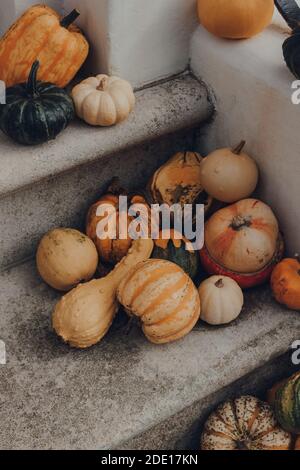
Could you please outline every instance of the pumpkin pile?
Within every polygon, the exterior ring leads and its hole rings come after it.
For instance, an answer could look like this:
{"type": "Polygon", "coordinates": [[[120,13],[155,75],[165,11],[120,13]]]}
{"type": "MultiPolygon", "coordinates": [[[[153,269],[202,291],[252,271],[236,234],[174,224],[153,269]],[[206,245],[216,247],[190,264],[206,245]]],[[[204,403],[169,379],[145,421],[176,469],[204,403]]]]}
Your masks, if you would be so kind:
{"type": "Polygon", "coordinates": [[[72,81],[87,58],[89,50],[89,44],[80,30],[74,23],[80,14],[76,9],[63,18],[51,8],[45,5],[35,5],[30,8],[17,20],[0,40],[0,79],[7,85],[7,104],[0,104],[0,129],[17,143],[25,145],[38,145],[56,138],[69,124],[76,115],[90,125],[101,126],[112,126],[126,119],[135,106],[135,98],[132,87],[128,82],[117,77],[111,77],[104,75],[89,78],[73,88],[70,96],[64,88],[72,81]]]}
{"type": "Polygon", "coordinates": [[[268,393],[267,403],[252,396],[243,396],[226,402],[218,406],[209,417],[205,424],[201,438],[201,450],[262,450],[266,451],[275,450],[300,450],[300,371],[276,385],[268,393]]]}

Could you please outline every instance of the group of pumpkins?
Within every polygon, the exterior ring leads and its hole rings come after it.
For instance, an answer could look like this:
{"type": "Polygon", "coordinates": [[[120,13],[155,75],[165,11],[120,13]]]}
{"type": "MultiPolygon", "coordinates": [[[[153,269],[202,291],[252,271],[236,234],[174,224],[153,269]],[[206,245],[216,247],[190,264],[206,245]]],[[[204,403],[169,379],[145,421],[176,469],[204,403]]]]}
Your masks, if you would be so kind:
{"type": "Polygon", "coordinates": [[[247,39],[252,37],[263,31],[271,22],[274,11],[274,4],[291,29],[291,35],[283,42],[283,56],[288,67],[296,78],[300,78],[300,11],[299,4],[294,0],[249,0],[245,1],[237,0],[197,0],[198,4],[198,14],[201,24],[210,32],[218,37],[229,39],[247,39]]]}
{"type": "Polygon", "coordinates": [[[56,138],[74,118],[76,113],[78,117],[90,125],[101,126],[111,126],[126,119],[135,106],[135,97],[131,85],[126,81],[114,76],[100,75],[86,79],[73,88],[70,96],[64,88],[71,82],[87,58],[89,50],[89,44],[77,26],[73,24],[80,14],[76,9],[62,19],[53,9],[45,5],[35,5],[27,10],[11,27],[0,40],[0,78],[6,85],[6,104],[0,106],[0,129],[18,143],[26,145],[37,145],[56,138]]]}
{"type": "Polygon", "coordinates": [[[205,424],[201,438],[201,450],[263,450],[267,451],[274,450],[300,450],[300,371],[291,377],[275,385],[268,393],[268,402],[264,402],[253,396],[244,396],[222,403],[210,416],[205,424]]]}
{"type": "Polygon", "coordinates": [[[277,300],[294,309],[300,309],[300,262],[290,259],[279,262],[283,255],[284,246],[275,215],[269,207],[258,199],[249,198],[258,183],[258,169],[254,160],[242,150],[246,142],[242,142],[233,150],[228,148],[220,149],[203,158],[195,152],[182,152],[175,155],[155,172],[144,191],[128,194],[114,183],[105,194],[88,211],[86,226],[86,235],[72,229],[55,229],[45,235],[39,245],[37,253],[37,265],[40,275],[50,286],[61,291],[69,291],[56,306],[53,316],[53,328],[64,341],[77,348],[87,348],[99,342],[110,328],[120,303],[130,317],[137,317],[147,338],[155,344],[168,343],[183,337],[193,329],[199,318],[212,325],[228,324],[237,318],[242,310],[244,299],[242,290],[268,281],[272,275],[272,287],[277,300]],[[128,225],[134,218],[126,213],[122,215],[119,206],[119,195],[127,195],[130,202],[140,204],[146,211],[146,224],[151,224],[150,205],[155,204],[189,204],[204,203],[206,215],[210,215],[205,224],[205,246],[199,251],[193,251],[189,241],[172,229],[169,233],[160,232],[158,239],[142,238],[134,241],[130,236],[120,237],[119,225],[125,216],[128,225]],[[107,204],[115,211],[116,238],[105,238],[99,230],[105,218],[107,204]],[[194,282],[204,271],[211,276],[204,280],[197,289],[194,282]],[[101,279],[91,280],[97,271],[101,279]],[[225,206],[214,211],[215,204],[225,206]]]}

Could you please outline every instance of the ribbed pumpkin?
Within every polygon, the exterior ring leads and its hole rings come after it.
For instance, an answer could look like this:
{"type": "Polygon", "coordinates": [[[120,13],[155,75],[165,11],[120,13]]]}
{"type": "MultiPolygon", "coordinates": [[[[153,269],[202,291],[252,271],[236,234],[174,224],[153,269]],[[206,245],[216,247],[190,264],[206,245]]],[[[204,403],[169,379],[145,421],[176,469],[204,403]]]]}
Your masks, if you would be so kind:
{"type": "Polygon", "coordinates": [[[292,30],[291,35],[284,41],[283,46],[283,53],[285,61],[288,67],[292,73],[296,78],[300,78],[300,30],[299,26],[300,24],[300,9],[298,5],[295,0],[275,0],[275,4],[277,8],[292,30]]]}
{"type": "Polygon", "coordinates": [[[300,371],[290,378],[282,383],[279,387],[276,392],[275,399],[275,405],[274,403],[276,417],[281,425],[285,430],[294,434],[300,434],[300,371]]]}
{"type": "Polygon", "coordinates": [[[118,303],[116,297],[116,291],[121,281],[136,264],[149,258],[153,249],[153,241],[148,239],[134,241],[127,255],[107,276],[101,279],[91,281],[86,284],[82,284],[62,298],[56,306],[52,316],[53,327],[57,334],[67,343],[76,348],[84,349],[92,346],[99,342],[105,335],[109,329],[111,325],[118,308],[118,303]]]}
{"type": "Polygon", "coordinates": [[[288,259],[288,258],[281,261],[275,268],[272,274],[271,281],[271,285],[273,293],[275,297],[278,302],[285,305],[289,308],[295,310],[300,310],[300,261],[297,259],[288,259]]]}
{"type": "Polygon", "coordinates": [[[254,273],[263,269],[272,259],[276,252],[279,234],[278,223],[274,214],[269,206],[256,199],[245,199],[237,203],[217,211],[208,221],[205,225],[205,241],[206,247],[211,257],[218,263],[229,270],[240,273],[254,273]]]}
{"type": "Polygon", "coordinates": [[[180,152],[175,155],[156,171],[150,181],[148,186],[154,203],[161,204],[165,203],[170,206],[174,204],[193,204],[197,198],[197,203],[204,203],[206,212],[212,204],[212,198],[205,193],[201,181],[201,165],[202,158],[197,152],[180,152]]]}
{"type": "Polygon", "coordinates": [[[37,72],[39,68],[39,63],[37,60],[32,66],[31,70],[27,83],[20,84],[7,89],[6,94],[6,105],[0,105],[0,126],[1,130],[15,141],[21,144],[28,145],[34,145],[41,144],[56,138],[59,133],[63,131],[74,117],[74,108],[72,100],[64,90],[48,83],[37,81],[37,72]]]}
{"type": "Polygon", "coordinates": [[[223,450],[230,451],[237,450],[262,451],[289,450],[291,446],[292,440],[291,435],[279,427],[272,409],[269,405],[252,396],[243,396],[234,400],[223,403],[212,413],[205,425],[201,440],[201,450],[223,450]]]}
{"type": "Polygon", "coordinates": [[[197,276],[199,268],[200,262],[198,254],[192,248],[191,244],[181,236],[178,233],[176,236],[176,231],[170,229],[170,235],[168,238],[166,231],[161,231],[158,239],[154,241],[154,249],[151,258],[168,260],[178,265],[193,279],[197,276]]]}
{"type": "MultiPolygon", "coordinates": [[[[132,244],[132,239],[128,232],[129,225],[134,219],[134,217],[128,215],[127,212],[123,214],[124,220],[123,218],[119,219],[120,214],[119,209],[119,194],[126,195],[126,191],[122,190],[118,188],[114,190],[114,182],[106,194],[101,197],[96,203],[92,205],[87,214],[86,227],[86,233],[94,242],[97,248],[101,260],[106,263],[114,265],[119,262],[127,253],[132,244]],[[98,236],[101,231],[98,224],[102,221],[104,222],[106,217],[107,217],[105,207],[112,207],[108,210],[115,210],[116,218],[111,218],[111,226],[116,233],[116,238],[102,238],[98,236]],[[127,222],[127,235],[122,239],[118,236],[120,227],[125,231],[125,219],[127,222]],[[100,210],[105,211],[104,215],[98,215],[100,210]],[[119,222],[121,219],[121,226],[119,222]]],[[[145,208],[145,215],[147,212],[147,221],[143,216],[143,223],[148,224],[148,218],[150,209],[146,202],[142,197],[136,196],[132,196],[130,200],[130,204],[134,204],[143,205],[145,208]]]]}
{"type": "Polygon", "coordinates": [[[200,299],[196,288],[192,281],[180,267],[168,261],[152,259],[136,266],[122,281],[118,289],[117,295],[119,301],[130,315],[136,316],[140,320],[142,324],[143,331],[148,340],[156,344],[170,343],[183,337],[191,331],[199,319],[200,311],[200,299]]]}
{"type": "Polygon", "coordinates": [[[10,28],[0,41],[0,79],[4,81],[7,87],[23,82],[27,79],[32,63],[37,60],[41,62],[38,78],[43,81],[50,82],[60,87],[64,87],[73,79],[88,55],[89,46],[86,40],[77,27],[72,24],[80,14],[75,9],[63,19],[53,10],[45,5],[35,5],[27,10],[10,28]]]}

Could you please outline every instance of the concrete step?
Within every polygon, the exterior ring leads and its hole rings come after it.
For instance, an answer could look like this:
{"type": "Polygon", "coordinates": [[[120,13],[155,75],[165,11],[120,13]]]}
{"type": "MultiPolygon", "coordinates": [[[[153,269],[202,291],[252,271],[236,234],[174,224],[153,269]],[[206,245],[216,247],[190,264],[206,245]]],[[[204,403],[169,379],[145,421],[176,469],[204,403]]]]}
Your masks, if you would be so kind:
{"type": "Polygon", "coordinates": [[[0,276],[0,339],[6,343],[7,366],[0,366],[0,406],[1,412],[0,449],[52,449],[116,449],[154,427],[167,422],[173,417],[204,399],[209,407],[209,397],[238,379],[286,352],[292,343],[300,334],[299,313],[288,311],[274,302],[268,288],[260,288],[247,293],[245,308],[239,319],[229,326],[220,328],[209,327],[200,322],[191,334],[177,343],[161,346],[149,344],[139,329],[134,329],[129,335],[125,334],[126,318],[119,314],[110,332],[100,344],[89,350],[83,352],[71,349],[60,342],[51,330],[50,317],[53,307],[59,296],[38,278],[33,260],[4,272],[0,276]]]}
{"type": "Polygon", "coordinates": [[[0,247],[0,269],[29,257],[33,254],[38,240],[46,231],[55,226],[70,225],[81,228],[87,208],[104,189],[113,176],[118,176],[123,184],[133,189],[144,184],[155,169],[176,151],[194,147],[201,128],[212,116],[214,110],[206,86],[187,73],[137,92],[137,107],[128,120],[113,128],[93,128],[76,120],[57,140],[41,146],[28,148],[14,144],[3,135],[0,136],[0,154],[1,158],[0,189],[1,236],[0,247]]]}

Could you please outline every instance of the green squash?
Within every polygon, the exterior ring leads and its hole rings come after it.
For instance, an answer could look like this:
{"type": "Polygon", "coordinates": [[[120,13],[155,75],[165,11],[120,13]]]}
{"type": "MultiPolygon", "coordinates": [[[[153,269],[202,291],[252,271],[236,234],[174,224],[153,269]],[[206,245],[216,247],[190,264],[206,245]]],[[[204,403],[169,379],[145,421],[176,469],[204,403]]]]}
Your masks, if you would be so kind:
{"type": "Polygon", "coordinates": [[[33,65],[27,82],[11,87],[6,90],[6,104],[0,106],[0,129],[15,141],[21,144],[30,145],[35,145],[43,143],[53,139],[62,131],[66,128],[75,115],[73,102],[69,95],[62,89],[50,83],[37,81],[37,74],[40,62],[36,61],[33,65]]]}
{"type": "Polygon", "coordinates": [[[293,434],[300,434],[300,371],[286,381],[281,384],[278,389],[275,396],[275,413],[278,421],[283,429],[293,434]]]}
{"type": "Polygon", "coordinates": [[[286,63],[288,67],[292,73],[296,78],[300,78],[300,9],[298,5],[295,0],[275,0],[275,4],[278,10],[292,30],[292,34],[284,41],[283,46],[283,55],[286,63]]]}
{"type": "Polygon", "coordinates": [[[160,237],[158,240],[154,240],[154,249],[152,255],[152,259],[161,259],[170,261],[176,264],[182,268],[192,279],[195,279],[198,273],[200,265],[200,259],[195,251],[190,251],[186,249],[187,242],[184,240],[179,240],[174,238],[174,230],[170,230],[170,239],[162,239],[162,232],[160,232],[160,237]]]}

